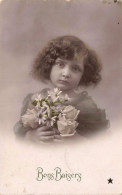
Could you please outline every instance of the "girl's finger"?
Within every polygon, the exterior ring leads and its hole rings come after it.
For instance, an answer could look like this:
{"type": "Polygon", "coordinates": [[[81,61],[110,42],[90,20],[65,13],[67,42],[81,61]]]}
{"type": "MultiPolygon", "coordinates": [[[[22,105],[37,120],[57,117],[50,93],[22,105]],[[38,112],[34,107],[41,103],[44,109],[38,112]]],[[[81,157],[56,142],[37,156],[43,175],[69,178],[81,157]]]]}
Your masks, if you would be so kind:
{"type": "Polygon", "coordinates": [[[60,140],[62,139],[61,135],[57,135],[59,134],[55,135],[54,134],[54,138],[60,140]]]}
{"type": "Polygon", "coordinates": [[[55,135],[55,133],[52,129],[52,131],[46,131],[40,132],[39,136],[50,136],[55,135]]]}
{"type": "Polygon", "coordinates": [[[51,130],[53,128],[46,126],[41,126],[43,127],[39,127],[37,130],[38,132],[47,131],[51,130]]]}
{"type": "Polygon", "coordinates": [[[54,130],[56,135],[60,135],[60,133],[58,129],[54,128],[52,129],[54,130]]]}
{"type": "Polygon", "coordinates": [[[54,136],[41,136],[39,140],[42,141],[46,141],[54,139],[54,136]]]}

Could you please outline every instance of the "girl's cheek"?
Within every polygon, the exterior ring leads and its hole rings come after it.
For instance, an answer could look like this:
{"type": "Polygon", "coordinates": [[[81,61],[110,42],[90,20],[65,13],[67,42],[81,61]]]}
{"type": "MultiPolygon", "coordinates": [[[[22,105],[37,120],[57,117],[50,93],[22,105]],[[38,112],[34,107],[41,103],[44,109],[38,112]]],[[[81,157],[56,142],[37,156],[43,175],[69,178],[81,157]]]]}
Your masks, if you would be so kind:
{"type": "Polygon", "coordinates": [[[82,79],[83,73],[82,71],[80,74],[80,78],[82,79]]]}
{"type": "Polygon", "coordinates": [[[77,75],[77,78],[79,78],[77,84],[78,82],[78,86],[82,78],[83,74],[78,75],[80,76],[77,75]]]}
{"type": "Polygon", "coordinates": [[[79,73],[75,73],[75,77],[81,79],[83,74],[80,72],[79,73]]]}

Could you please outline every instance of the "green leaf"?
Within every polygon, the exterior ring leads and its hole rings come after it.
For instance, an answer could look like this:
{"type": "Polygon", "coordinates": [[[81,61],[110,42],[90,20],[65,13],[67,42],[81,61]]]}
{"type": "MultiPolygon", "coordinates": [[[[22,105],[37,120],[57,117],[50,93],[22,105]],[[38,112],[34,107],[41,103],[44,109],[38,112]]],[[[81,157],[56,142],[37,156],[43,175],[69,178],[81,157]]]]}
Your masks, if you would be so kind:
{"type": "Polygon", "coordinates": [[[37,105],[37,101],[35,100],[31,103],[35,106],[37,105]]]}

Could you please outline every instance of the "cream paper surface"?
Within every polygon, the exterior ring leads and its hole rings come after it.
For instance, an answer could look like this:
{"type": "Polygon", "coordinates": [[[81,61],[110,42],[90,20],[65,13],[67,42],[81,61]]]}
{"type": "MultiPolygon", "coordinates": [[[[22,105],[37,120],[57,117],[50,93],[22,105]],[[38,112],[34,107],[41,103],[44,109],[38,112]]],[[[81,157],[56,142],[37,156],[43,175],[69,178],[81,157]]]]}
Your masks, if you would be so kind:
{"type": "Polygon", "coordinates": [[[0,87],[1,92],[0,99],[0,183],[0,195],[6,194],[7,195],[13,194],[17,195],[22,194],[46,195],[51,194],[71,195],[88,194],[105,194],[109,195],[114,194],[122,194],[122,118],[122,102],[121,98],[122,94],[121,88],[122,80],[122,4],[109,1],[110,4],[95,0],[81,0],[63,1],[49,0],[45,1],[39,0],[5,0],[0,2],[0,80],[1,78],[0,87]],[[37,54],[45,45],[50,40],[58,36],[68,34],[77,36],[87,43],[91,48],[95,50],[102,61],[103,65],[102,76],[102,80],[100,84],[94,88],[88,88],[87,90],[99,107],[105,109],[107,117],[110,121],[110,127],[107,132],[90,138],[81,137],[76,135],[70,138],[66,138],[60,143],[55,142],[51,144],[42,144],[38,145],[26,140],[20,141],[16,140],[13,131],[13,127],[19,118],[23,99],[29,93],[38,91],[47,86],[31,78],[30,73],[33,61],[37,54]],[[82,178],[79,183],[75,178],[68,182],[65,178],[58,181],[45,179],[41,181],[37,181],[37,167],[42,167],[45,173],[54,173],[54,168],[60,167],[63,173],[82,173],[82,178]],[[108,184],[108,178],[113,179],[113,184],[108,184]]]}

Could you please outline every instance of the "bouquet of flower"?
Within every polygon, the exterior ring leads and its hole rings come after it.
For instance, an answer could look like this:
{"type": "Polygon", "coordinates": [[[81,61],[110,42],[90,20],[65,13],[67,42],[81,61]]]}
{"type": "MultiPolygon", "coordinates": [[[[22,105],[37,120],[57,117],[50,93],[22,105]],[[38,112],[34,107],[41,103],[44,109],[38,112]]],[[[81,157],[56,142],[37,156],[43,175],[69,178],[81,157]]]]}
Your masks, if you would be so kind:
{"type": "Polygon", "coordinates": [[[80,111],[71,105],[65,105],[65,102],[68,101],[69,98],[66,94],[64,98],[60,97],[60,94],[63,92],[58,89],[59,88],[54,88],[54,90],[50,91],[48,91],[48,94],[46,98],[42,97],[41,93],[40,95],[39,93],[32,103],[33,107],[31,109],[27,109],[26,113],[21,117],[22,122],[25,128],[26,127],[37,128],[37,127],[47,125],[45,126],[49,126],[56,127],[59,131],[61,135],[65,135],[74,134],[77,126],[78,126],[77,118],[80,111]]]}

